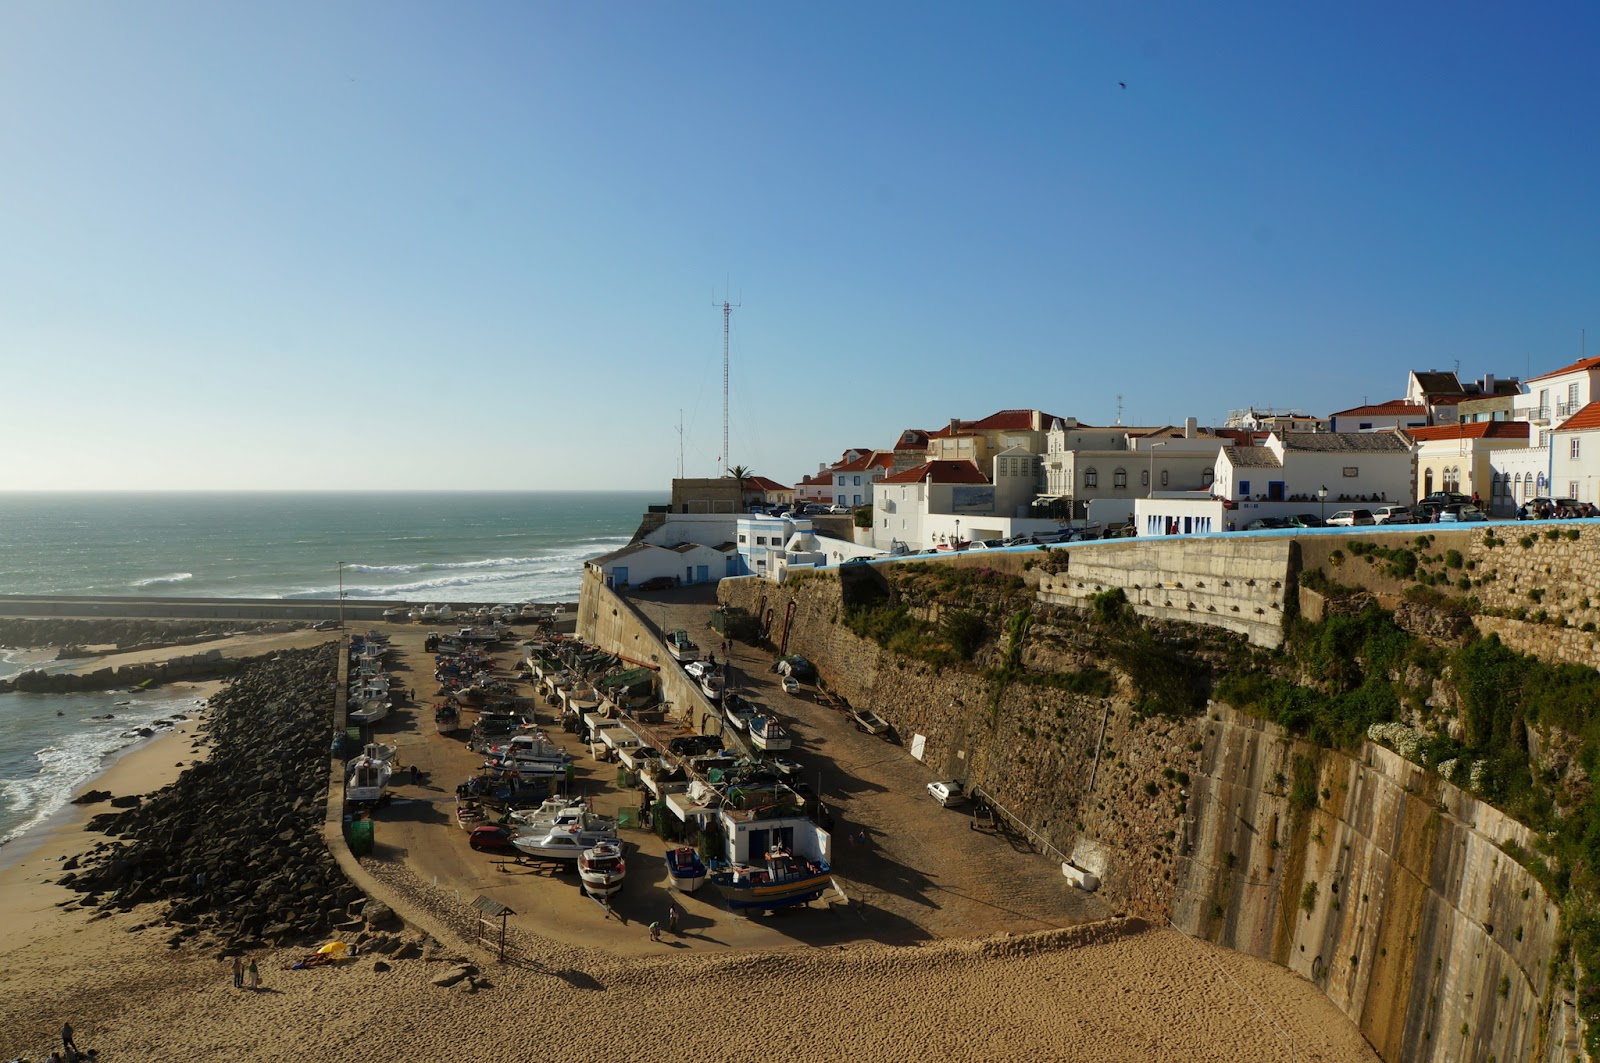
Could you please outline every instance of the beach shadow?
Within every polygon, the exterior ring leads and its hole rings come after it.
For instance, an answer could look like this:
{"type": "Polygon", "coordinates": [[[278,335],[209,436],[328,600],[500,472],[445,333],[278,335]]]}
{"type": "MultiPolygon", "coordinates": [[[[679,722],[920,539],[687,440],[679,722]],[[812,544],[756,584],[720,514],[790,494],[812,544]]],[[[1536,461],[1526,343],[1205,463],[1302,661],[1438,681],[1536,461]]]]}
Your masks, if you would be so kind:
{"type": "Polygon", "coordinates": [[[551,972],[573,988],[596,991],[602,991],[606,989],[605,984],[585,972],[572,969],[551,972]]]}

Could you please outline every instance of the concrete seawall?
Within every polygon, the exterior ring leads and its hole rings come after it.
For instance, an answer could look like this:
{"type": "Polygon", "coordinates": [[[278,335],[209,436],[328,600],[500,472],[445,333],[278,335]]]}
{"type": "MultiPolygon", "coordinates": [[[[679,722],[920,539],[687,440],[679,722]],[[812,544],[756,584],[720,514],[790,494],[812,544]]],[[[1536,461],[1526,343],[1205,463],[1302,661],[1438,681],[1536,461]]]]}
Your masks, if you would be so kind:
{"type": "MultiPolygon", "coordinates": [[[[42,596],[0,595],[0,616],[19,617],[199,619],[298,620],[306,621],[337,620],[342,615],[338,599],[292,599],[198,598],[139,596],[42,596]]],[[[385,609],[407,607],[404,601],[377,601],[365,599],[358,603],[346,599],[342,613],[346,621],[378,621],[385,609]]]]}

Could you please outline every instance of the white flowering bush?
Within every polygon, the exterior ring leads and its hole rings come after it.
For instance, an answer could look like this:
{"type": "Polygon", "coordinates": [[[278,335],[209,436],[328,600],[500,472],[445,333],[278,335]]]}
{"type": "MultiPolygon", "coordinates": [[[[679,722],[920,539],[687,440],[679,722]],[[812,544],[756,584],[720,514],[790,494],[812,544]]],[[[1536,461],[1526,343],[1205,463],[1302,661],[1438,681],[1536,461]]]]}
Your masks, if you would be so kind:
{"type": "Polygon", "coordinates": [[[1405,759],[1420,764],[1422,737],[1412,728],[1398,722],[1383,722],[1369,726],[1367,736],[1369,740],[1389,747],[1405,759]]]}
{"type": "Polygon", "coordinates": [[[1443,779],[1448,782],[1454,781],[1454,777],[1459,766],[1459,762],[1457,758],[1452,758],[1440,763],[1437,767],[1437,774],[1443,779]]]}
{"type": "Polygon", "coordinates": [[[1486,760],[1476,760],[1471,764],[1468,783],[1469,788],[1477,793],[1482,791],[1487,780],[1488,766],[1486,760]]]}

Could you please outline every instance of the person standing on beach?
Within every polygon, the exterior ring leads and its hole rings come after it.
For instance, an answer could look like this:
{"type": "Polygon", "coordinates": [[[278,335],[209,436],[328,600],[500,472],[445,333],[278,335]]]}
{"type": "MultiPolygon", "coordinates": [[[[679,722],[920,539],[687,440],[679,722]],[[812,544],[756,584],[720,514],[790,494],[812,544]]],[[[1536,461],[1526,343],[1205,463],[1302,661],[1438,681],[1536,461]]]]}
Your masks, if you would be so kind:
{"type": "Polygon", "coordinates": [[[252,958],[248,966],[248,973],[250,984],[250,988],[254,991],[259,990],[260,984],[260,973],[256,961],[252,958]]]}
{"type": "Polygon", "coordinates": [[[676,935],[679,929],[679,912],[675,904],[669,902],[668,919],[668,927],[671,932],[676,935]]]}
{"type": "Polygon", "coordinates": [[[235,956],[233,960],[233,983],[235,988],[244,988],[245,971],[243,960],[241,956],[235,956]]]}
{"type": "Polygon", "coordinates": [[[61,1038],[63,1045],[63,1050],[68,1058],[73,1058],[77,1053],[77,1048],[74,1038],[74,1032],[70,1023],[64,1023],[61,1032],[61,1038]]]}

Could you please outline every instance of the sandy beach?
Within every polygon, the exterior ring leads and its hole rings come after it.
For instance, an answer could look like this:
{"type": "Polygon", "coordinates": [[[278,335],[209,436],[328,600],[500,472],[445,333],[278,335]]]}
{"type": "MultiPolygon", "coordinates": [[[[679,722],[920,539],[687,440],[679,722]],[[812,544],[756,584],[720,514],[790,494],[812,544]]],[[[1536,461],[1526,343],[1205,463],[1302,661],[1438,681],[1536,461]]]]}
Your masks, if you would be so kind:
{"type": "MultiPolygon", "coordinates": [[[[607,926],[604,934],[586,934],[566,904],[524,914],[516,933],[521,961],[507,966],[444,930],[436,943],[409,929],[414,958],[365,954],[339,966],[289,970],[308,948],[259,953],[261,991],[233,989],[228,961],[192,946],[173,948],[151,905],[110,915],[68,905],[79,896],[55,883],[70,857],[106,840],[82,825],[107,805],[73,806],[0,874],[0,915],[8,929],[0,953],[0,1058],[44,1058],[65,1020],[104,1061],[221,1058],[261,1060],[462,1060],[530,1055],[575,1060],[766,1060],[778,1052],[828,1059],[888,1060],[1037,1058],[1067,1060],[1374,1060],[1375,1055],[1347,1019],[1308,982],[1280,968],[1135,921],[1111,919],[1058,929],[975,937],[943,934],[908,946],[856,940],[721,947],[725,923],[686,921],[683,935],[652,942],[642,922],[607,926]],[[465,961],[477,975],[442,988],[433,979],[465,961]]],[[[195,720],[117,760],[92,786],[118,795],[151,792],[197,758],[195,720]]]]}

